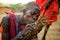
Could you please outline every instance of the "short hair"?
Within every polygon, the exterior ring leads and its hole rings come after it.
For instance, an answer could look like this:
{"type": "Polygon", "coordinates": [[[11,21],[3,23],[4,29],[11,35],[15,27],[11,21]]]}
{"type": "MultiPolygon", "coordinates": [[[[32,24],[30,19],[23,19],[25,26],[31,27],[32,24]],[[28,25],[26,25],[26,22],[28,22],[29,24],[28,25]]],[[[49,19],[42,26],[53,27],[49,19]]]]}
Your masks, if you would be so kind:
{"type": "Polygon", "coordinates": [[[34,3],[36,2],[28,2],[30,3],[26,4],[23,10],[26,11],[30,9],[33,11],[34,9],[34,12],[40,14],[40,9],[38,5],[36,4],[34,3]]]}

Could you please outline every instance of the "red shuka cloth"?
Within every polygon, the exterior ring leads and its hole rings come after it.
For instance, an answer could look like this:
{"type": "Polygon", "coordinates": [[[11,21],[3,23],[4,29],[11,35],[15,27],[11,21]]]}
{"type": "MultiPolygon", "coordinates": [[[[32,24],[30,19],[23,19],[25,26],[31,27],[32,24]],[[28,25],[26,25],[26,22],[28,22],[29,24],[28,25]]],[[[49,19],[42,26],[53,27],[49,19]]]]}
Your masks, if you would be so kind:
{"type": "MultiPolygon", "coordinates": [[[[54,0],[51,4],[47,10],[45,10],[45,17],[47,18],[48,22],[48,24],[52,24],[51,23],[56,21],[57,20],[58,10],[58,0],[54,0]]],[[[36,0],[36,2],[35,2],[40,8],[40,13],[41,15],[44,9],[43,7],[44,7],[48,0],[36,0]]]]}
{"type": "Polygon", "coordinates": [[[0,29],[0,33],[2,33],[3,32],[3,28],[1,24],[0,29]]]}
{"type": "MultiPolygon", "coordinates": [[[[10,12],[9,14],[10,18],[10,37],[12,38],[16,36],[17,35],[16,32],[16,15],[14,13],[10,12]]],[[[25,25],[20,25],[19,29],[20,27],[20,30],[23,30],[25,27],[25,25]]]]}
{"type": "Polygon", "coordinates": [[[9,14],[10,18],[10,37],[12,38],[16,36],[16,17],[14,13],[10,12],[9,14]]]}

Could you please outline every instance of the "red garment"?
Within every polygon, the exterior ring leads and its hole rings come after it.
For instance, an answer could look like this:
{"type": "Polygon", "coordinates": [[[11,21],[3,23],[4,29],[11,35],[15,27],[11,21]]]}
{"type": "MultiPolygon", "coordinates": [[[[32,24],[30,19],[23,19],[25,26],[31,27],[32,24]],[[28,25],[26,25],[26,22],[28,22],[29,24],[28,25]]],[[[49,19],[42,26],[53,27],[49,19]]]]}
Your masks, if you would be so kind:
{"type": "MultiPolygon", "coordinates": [[[[47,10],[45,10],[45,16],[47,19],[49,24],[51,24],[51,23],[56,21],[57,20],[58,10],[58,0],[54,0],[51,4],[47,10]]],[[[41,15],[44,9],[43,7],[44,7],[48,0],[36,0],[36,4],[40,7],[40,13],[41,15]]]]}
{"type": "MultiPolygon", "coordinates": [[[[10,18],[10,37],[12,38],[16,36],[16,15],[14,13],[10,12],[9,14],[10,18]]],[[[20,25],[19,29],[20,28],[19,30],[23,30],[25,27],[25,25],[20,25]]]]}
{"type": "Polygon", "coordinates": [[[20,25],[20,27],[19,27],[21,31],[25,28],[26,25],[20,25]]]}
{"type": "Polygon", "coordinates": [[[12,38],[16,36],[16,17],[14,13],[10,12],[9,14],[10,18],[10,37],[12,38]]]}
{"type": "Polygon", "coordinates": [[[3,29],[2,25],[0,25],[0,40],[2,40],[2,35],[3,29]]]}
{"type": "Polygon", "coordinates": [[[3,28],[1,24],[0,29],[0,33],[2,33],[3,32],[3,28]]]}

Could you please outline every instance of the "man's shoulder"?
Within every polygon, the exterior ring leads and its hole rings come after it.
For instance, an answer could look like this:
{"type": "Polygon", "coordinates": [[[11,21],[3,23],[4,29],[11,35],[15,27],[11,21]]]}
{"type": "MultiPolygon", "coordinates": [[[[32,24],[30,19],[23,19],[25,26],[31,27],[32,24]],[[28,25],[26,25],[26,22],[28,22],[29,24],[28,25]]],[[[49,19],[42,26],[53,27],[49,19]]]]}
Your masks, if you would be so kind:
{"type": "Polygon", "coordinates": [[[4,15],[3,19],[9,19],[9,14],[5,14],[7,15],[4,15]]]}
{"type": "MultiPolygon", "coordinates": [[[[16,18],[19,18],[17,19],[22,18],[23,14],[16,14],[16,16],[15,14],[16,18]]],[[[3,18],[5,18],[9,19],[10,17],[9,13],[8,15],[7,13],[6,16],[5,14],[3,18]]]]}

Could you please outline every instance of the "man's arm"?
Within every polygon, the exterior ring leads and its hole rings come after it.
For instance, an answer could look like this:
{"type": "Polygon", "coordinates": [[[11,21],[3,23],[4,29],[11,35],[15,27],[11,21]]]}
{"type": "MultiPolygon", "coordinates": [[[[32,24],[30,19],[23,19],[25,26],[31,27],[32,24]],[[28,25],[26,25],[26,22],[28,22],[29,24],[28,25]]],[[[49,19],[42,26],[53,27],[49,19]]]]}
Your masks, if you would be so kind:
{"type": "Polygon", "coordinates": [[[6,17],[3,17],[1,24],[3,28],[2,36],[2,40],[9,40],[9,17],[5,16],[6,17]]]}

